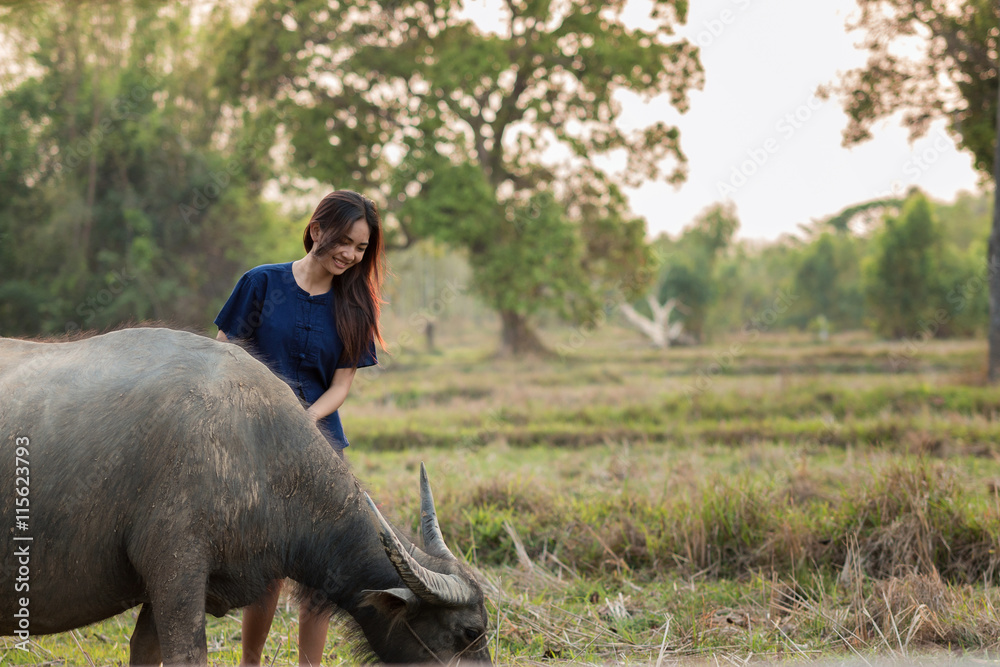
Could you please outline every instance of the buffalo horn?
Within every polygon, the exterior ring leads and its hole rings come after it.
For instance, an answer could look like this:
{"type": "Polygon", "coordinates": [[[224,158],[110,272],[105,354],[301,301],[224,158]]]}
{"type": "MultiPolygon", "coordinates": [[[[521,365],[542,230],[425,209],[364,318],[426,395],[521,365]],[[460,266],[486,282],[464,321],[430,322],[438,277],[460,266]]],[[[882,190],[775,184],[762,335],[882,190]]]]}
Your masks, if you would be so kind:
{"type": "MultiPolygon", "coordinates": [[[[380,540],[385,551],[397,572],[410,590],[424,601],[434,604],[456,606],[468,604],[474,601],[475,591],[467,581],[455,574],[444,574],[432,571],[421,565],[403,545],[369,496],[364,495],[377,521],[380,540]]],[[[411,545],[410,549],[416,550],[416,545],[411,545]]]]}
{"type": "Polygon", "coordinates": [[[427,554],[449,560],[458,560],[447,547],[440,529],[435,510],[434,501],[425,467],[421,461],[420,470],[421,524],[421,531],[423,542],[423,549],[427,554]]]}

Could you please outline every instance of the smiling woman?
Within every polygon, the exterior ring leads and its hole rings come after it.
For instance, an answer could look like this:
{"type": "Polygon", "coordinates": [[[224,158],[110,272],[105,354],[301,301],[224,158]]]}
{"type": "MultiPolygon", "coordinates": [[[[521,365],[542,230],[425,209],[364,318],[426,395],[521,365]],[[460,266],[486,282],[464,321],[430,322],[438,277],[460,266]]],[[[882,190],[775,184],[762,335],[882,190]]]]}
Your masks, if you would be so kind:
{"type": "Polygon", "coordinates": [[[349,445],[337,412],[346,397],[356,369],[377,364],[374,342],[381,339],[378,320],[384,257],[380,218],[373,201],[353,191],[336,191],[326,196],[317,207],[305,229],[303,239],[306,256],[293,262],[258,266],[245,273],[216,319],[220,339],[239,339],[250,345],[255,353],[292,387],[297,396],[309,406],[309,413],[326,430],[333,446],[340,450],[349,445]]]}
{"type": "MultiPolygon", "coordinates": [[[[239,339],[244,342],[280,377],[289,384],[340,456],[348,443],[338,412],[346,398],[358,367],[376,365],[375,340],[382,342],[378,322],[384,258],[380,216],[373,201],[355,192],[343,190],[330,193],[319,203],[302,235],[306,256],[293,262],[257,266],[243,275],[216,320],[219,340],[239,339]]],[[[243,623],[243,664],[259,664],[278,598],[281,581],[272,584],[264,597],[245,611],[243,623]]],[[[303,605],[300,629],[300,664],[320,664],[326,636],[326,618],[315,615],[307,605],[303,605]]]]}

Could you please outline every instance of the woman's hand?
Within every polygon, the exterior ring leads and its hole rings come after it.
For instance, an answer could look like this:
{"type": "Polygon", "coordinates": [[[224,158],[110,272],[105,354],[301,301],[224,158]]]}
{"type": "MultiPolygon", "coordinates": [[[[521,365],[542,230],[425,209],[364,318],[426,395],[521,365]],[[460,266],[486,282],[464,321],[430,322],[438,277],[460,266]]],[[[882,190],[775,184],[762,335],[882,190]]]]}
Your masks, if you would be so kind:
{"type": "Polygon", "coordinates": [[[333,380],[329,389],[322,394],[306,411],[315,422],[322,419],[339,409],[344,402],[346,398],[356,372],[357,368],[340,368],[335,371],[333,380]]]}

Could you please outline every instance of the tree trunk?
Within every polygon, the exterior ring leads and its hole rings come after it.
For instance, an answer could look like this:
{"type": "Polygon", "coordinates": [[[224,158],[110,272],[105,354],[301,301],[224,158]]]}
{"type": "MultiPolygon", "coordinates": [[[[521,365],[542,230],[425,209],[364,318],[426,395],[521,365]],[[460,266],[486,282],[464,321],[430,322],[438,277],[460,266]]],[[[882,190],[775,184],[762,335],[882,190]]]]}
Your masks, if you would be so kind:
{"type": "Polygon", "coordinates": [[[677,306],[677,299],[670,299],[662,306],[654,296],[648,295],[647,300],[653,315],[652,319],[648,319],[627,303],[621,304],[621,309],[626,318],[631,323],[650,339],[654,346],[661,349],[669,347],[673,341],[677,340],[683,333],[682,323],[677,322],[670,324],[669,320],[672,312],[677,306]]]}
{"type": "Polygon", "coordinates": [[[425,325],[425,334],[426,348],[428,353],[432,353],[435,352],[434,337],[435,324],[432,320],[428,319],[425,325]]]}
{"type": "Polygon", "coordinates": [[[502,339],[501,356],[546,355],[549,353],[535,333],[528,325],[525,317],[513,311],[507,310],[500,310],[502,325],[502,339]]]}
{"type": "Polygon", "coordinates": [[[995,147],[993,168],[994,184],[994,204],[992,228],[988,245],[987,270],[989,288],[988,367],[988,380],[995,383],[1000,377],[1000,93],[998,93],[997,118],[995,129],[995,147]]]}

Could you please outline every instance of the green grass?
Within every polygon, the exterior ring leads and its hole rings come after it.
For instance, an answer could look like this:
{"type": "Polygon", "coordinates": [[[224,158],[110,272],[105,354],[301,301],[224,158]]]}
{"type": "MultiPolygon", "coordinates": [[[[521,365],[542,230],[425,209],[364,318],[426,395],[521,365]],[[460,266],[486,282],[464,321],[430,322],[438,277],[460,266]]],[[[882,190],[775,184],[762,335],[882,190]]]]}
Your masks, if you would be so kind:
{"type": "MultiPolygon", "coordinates": [[[[443,530],[450,544],[480,570],[488,596],[493,646],[500,663],[641,663],[765,659],[921,659],[936,652],[992,659],[1000,648],[997,586],[1000,570],[1000,389],[982,383],[983,341],[929,342],[910,355],[899,345],[851,335],[821,346],[803,336],[762,337],[752,344],[735,339],[700,347],[655,352],[630,332],[607,327],[570,353],[543,360],[493,358],[490,339],[455,331],[446,354],[402,351],[381,370],[362,371],[343,414],[352,443],[347,456],[357,474],[396,523],[415,530],[418,513],[417,469],[422,460],[429,468],[443,530]]],[[[38,637],[30,655],[13,650],[10,638],[0,642],[0,664],[124,664],[134,610],[103,623],[53,637],[38,637]]],[[[210,662],[235,665],[239,656],[239,611],[209,622],[210,662]]],[[[266,649],[275,664],[294,664],[297,612],[281,610],[266,649]]],[[[335,628],[328,643],[328,664],[351,661],[341,628],[335,628]]],[[[554,350],[573,332],[549,334],[554,350]]]]}

